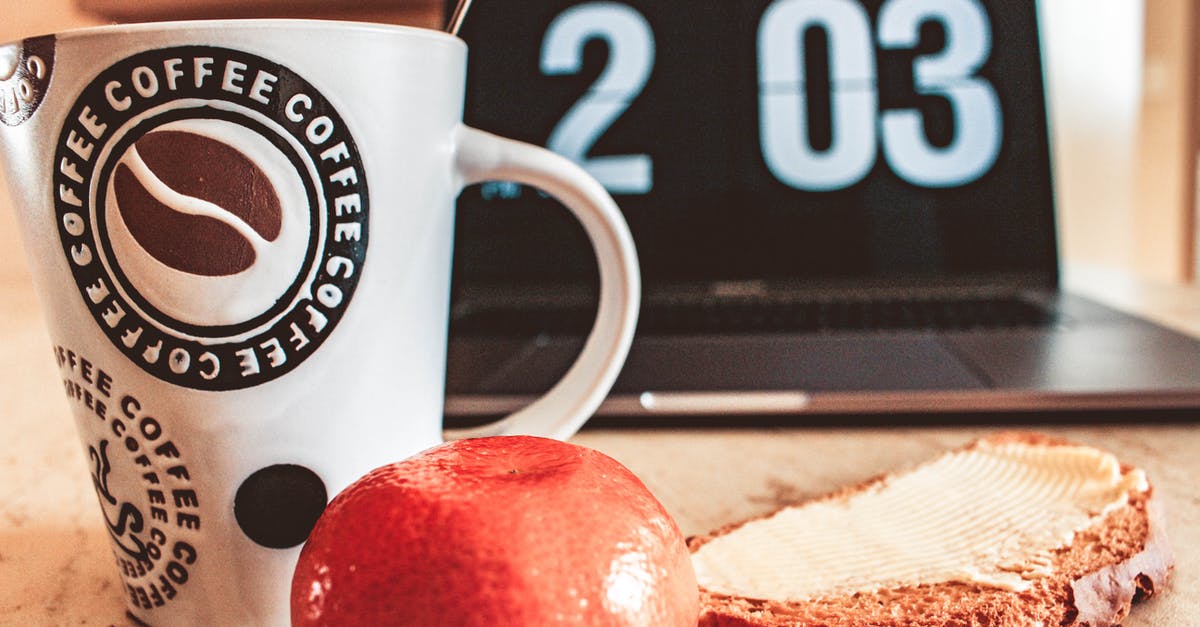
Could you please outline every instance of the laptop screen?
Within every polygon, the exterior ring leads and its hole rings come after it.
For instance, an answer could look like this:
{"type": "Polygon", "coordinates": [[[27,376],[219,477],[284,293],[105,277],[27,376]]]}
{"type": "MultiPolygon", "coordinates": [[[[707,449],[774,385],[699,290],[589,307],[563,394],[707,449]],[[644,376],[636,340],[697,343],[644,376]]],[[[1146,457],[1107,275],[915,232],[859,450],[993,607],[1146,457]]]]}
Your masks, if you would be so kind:
{"type": "MultiPolygon", "coordinates": [[[[1019,276],[1047,286],[1057,279],[1053,203],[1036,4],[1003,0],[623,0],[619,2],[575,2],[564,0],[481,0],[473,4],[461,33],[470,46],[465,119],[471,126],[548,147],[580,163],[610,190],[631,226],[647,288],[684,282],[793,279],[800,282],[839,283],[911,281],[957,282],[984,276],[1019,276]]],[[[534,189],[497,181],[468,188],[459,199],[454,283],[458,292],[476,285],[595,282],[596,268],[585,236],[566,210],[534,189]]]]}

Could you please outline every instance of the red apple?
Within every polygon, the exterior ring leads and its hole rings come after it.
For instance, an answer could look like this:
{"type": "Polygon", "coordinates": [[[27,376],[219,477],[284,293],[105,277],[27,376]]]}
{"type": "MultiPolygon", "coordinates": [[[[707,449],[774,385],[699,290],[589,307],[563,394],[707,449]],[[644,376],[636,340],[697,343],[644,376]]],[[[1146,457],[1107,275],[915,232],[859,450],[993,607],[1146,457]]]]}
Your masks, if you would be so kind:
{"type": "Polygon", "coordinates": [[[596,625],[695,626],[698,618],[698,588],[686,544],[675,522],[636,476],[614,459],[589,448],[544,438],[511,436],[452,441],[409,459],[374,470],[338,495],[320,518],[300,556],[292,584],[291,607],[293,625],[446,625],[481,626],[596,625]]]}

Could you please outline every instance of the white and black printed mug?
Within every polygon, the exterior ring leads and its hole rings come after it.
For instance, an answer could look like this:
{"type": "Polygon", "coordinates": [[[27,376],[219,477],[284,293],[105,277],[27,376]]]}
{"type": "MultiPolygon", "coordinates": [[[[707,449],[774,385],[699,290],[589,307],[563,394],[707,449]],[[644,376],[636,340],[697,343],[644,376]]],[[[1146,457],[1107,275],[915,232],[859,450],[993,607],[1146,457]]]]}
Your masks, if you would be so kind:
{"type": "Polygon", "coordinates": [[[148,624],[286,625],[290,582],[300,546],[331,496],[368,471],[443,441],[442,418],[455,198],[464,185],[492,178],[532,184],[560,199],[584,225],[600,262],[601,296],[596,325],[576,364],[556,386],[529,408],[468,435],[525,433],[564,438],[575,432],[605,397],[628,352],[639,304],[639,274],[632,240],[618,209],[602,187],[575,165],[543,149],[494,136],[461,124],[467,45],[448,34],[414,28],[304,20],[222,20],[99,27],[28,39],[0,47],[0,155],[57,360],[97,493],[130,615],[148,624]]]}

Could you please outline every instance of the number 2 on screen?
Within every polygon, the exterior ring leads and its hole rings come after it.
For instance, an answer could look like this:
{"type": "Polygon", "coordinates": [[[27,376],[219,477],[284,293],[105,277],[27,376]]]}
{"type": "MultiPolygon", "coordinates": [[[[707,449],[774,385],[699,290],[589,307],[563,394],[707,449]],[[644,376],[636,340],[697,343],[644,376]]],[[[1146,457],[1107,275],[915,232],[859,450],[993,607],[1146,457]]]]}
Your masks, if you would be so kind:
{"type": "MultiPolygon", "coordinates": [[[[941,96],[950,104],[954,117],[952,140],[943,148],[929,143],[921,111],[914,109],[879,110],[873,38],[869,16],[856,0],[775,0],[762,15],[757,32],[761,152],[770,172],[782,183],[801,190],[828,191],[850,187],[863,179],[875,165],[880,145],[887,165],[902,179],[921,187],[948,187],[966,184],[984,175],[996,161],[1000,147],[1002,118],[996,91],[977,72],[991,54],[991,34],[986,12],[976,0],[887,0],[878,15],[878,43],[882,49],[911,49],[919,43],[921,25],[928,20],[940,23],[946,33],[944,50],[917,58],[912,69],[917,94],[941,96]],[[816,150],[809,138],[802,37],[809,28],[823,29],[829,39],[830,53],[832,145],[816,150]]],[[[604,1],[575,5],[555,18],[547,30],[542,44],[541,69],[545,75],[575,74],[581,70],[584,44],[598,38],[609,47],[608,63],[598,79],[553,129],[547,146],[581,164],[614,194],[646,194],[653,188],[652,158],[645,154],[588,156],[593,146],[641,93],[655,66],[655,40],[651,26],[639,12],[624,4],[604,1]]]]}
{"type": "Polygon", "coordinates": [[[541,71],[547,75],[577,74],[581,69],[584,45],[589,39],[598,38],[606,42],[610,52],[607,66],[589,90],[566,114],[553,130],[547,144],[548,148],[577,162],[611,192],[621,194],[645,194],[652,190],[652,161],[648,154],[596,156],[592,157],[587,154],[602,134],[622,115],[641,92],[649,78],[654,65],[655,43],[650,25],[640,13],[628,6],[612,2],[595,2],[575,6],[563,12],[551,23],[544,37],[541,56],[541,71]]]}

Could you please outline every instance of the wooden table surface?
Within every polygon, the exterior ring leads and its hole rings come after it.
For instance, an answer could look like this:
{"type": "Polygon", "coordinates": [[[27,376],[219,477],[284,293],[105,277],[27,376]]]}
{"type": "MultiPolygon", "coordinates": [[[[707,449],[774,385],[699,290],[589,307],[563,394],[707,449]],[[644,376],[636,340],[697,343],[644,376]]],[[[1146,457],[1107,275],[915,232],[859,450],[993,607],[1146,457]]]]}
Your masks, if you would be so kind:
{"type": "MultiPolygon", "coordinates": [[[[98,511],[95,495],[58,382],[48,340],[27,276],[0,277],[0,321],[0,406],[5,413],[1,428],[9,445],[0,450],[0,625],[122,625],[126,623],[117,574],[98,511]]],[[[831,428],[586,430],[573,440],[606,452],[631,467],[666,505],[689,535],[774,509],[789,501],[823,492],[917,462],[995,430],[985,426],[943,426],[919,428],[831,428]]],[[[1178,562],[1167,593],[1136,606],[1127,626],[1200,625],[1200,434],[1197,423],[1129,424],[1079,424],[1038,427],[1043,431],[1111,450],[1124,461],[1143,467],[1165,496],[1170,534],[1178,562]]],[[[1148,312],[1164,323],[1200,336],[1200,290],[1157,286],[1082,269],[1067,279],[1119,306],[1148,312]]]]}

